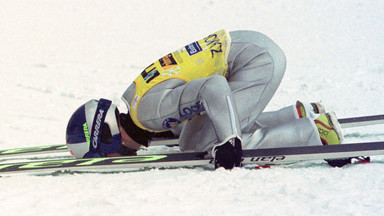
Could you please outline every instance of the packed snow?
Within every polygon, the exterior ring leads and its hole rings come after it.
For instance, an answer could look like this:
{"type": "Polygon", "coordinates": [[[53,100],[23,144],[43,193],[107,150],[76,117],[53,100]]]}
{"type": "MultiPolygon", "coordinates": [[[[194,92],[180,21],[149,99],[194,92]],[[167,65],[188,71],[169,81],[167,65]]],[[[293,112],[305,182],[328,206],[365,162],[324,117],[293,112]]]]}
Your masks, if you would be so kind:
{"type": "MultiPolygon", "coordinates": [[[[297,99],[308,102],[322,101],[327,110],[334,110],[339,117],[380,114],[384,114],[384,27],[384,2],[380,0],[337,0],[333,1],[311,0],[279,0],[273,1],[251,0],[214,0],[114,1],[92,1],[0,0],[0,114],[0,149],[65,143],[66,124],[74,110],[89,99],[103,97],[112,99],[123,112],[127,110],[119,97],[138,74],[148,65],[160,57],[182,46],[223,28],[230,30],[256,30],[269,36],[283,49],[287,57],[288,64],[284,80],[266,110],[275,110],[294,103],[297,99]]],[[[331,168],[321,161],[260,170],[237,168],[231,171],[190,168],[164,170],[154,169],[138,172],[99,174],[64,174],[56,176],[15,175],[0,177],[0,215],[227,215],[384,215],[384,156],[372,157],[372,163],[341,168],[331,168]]],[[[344,130],[347,142],[384,140],[384,125],[344,130]]],[[[147,150],[156,153],[163,152],[165,147],[147,150]]]]}

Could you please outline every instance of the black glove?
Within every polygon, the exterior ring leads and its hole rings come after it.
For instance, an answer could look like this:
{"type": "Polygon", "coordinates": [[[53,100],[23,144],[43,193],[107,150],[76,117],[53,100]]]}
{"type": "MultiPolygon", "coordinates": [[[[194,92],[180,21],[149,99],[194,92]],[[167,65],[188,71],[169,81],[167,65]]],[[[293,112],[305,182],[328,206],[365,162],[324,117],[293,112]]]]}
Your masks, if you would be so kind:
{"type": "Polygon", "coordinates": [[[236,167],[240,167],[241,166],[242,158],[242,147],[240,139],[236,138],[233,138],[227,142],[222,145],[215,146],[213,149],[214,155],[215,169],[222,167],[226,169],[231,169],[236,166],[236,167]]]}

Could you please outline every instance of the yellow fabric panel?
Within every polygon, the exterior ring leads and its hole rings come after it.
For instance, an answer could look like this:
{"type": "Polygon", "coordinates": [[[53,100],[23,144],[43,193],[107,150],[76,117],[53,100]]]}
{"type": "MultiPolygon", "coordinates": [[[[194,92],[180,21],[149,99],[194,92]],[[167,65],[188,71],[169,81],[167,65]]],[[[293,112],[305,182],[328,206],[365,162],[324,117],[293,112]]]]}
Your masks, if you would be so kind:
{"type": "Polygon", "coordinates": [[[146,68],[134,81],[136,85],[136,90],[135,95],[130,105],[130,114],[135,124],[143,129],[151,131],[150,129],[146,128],[139,122],[138,117],[137,108],[142,97],[154,86],[169,79],[177,78],[187,82],[191,80],[208,77],[215,74],[225,76],[227,69],[227,62],[231,41],[228,31],[222,29],[200,40],[187,45],[161,58],[146,68]]]}

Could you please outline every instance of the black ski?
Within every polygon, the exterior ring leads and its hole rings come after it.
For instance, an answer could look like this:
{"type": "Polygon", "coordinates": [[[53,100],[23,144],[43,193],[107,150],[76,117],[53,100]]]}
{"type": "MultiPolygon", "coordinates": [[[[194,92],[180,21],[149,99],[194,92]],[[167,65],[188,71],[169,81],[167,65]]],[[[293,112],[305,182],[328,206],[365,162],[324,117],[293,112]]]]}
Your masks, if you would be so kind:
{"type": "Polygon", "coordinates": [[[384,124],[384,115],[372,115],[374,116],[369,116],[355,117],[339,119],[338,120],[341,125],[342,128],[346,128],[357,127],[372,125],[377,124],[384,124]]]}
{"type": "MultiPolygon", "coordinates": [[[[0,164],[0,175],[16,173],[31,173],[52,172],[60,170],[79,171],[94,171],[98,172],[107,171],[128,171],[132,168],[177,167],[183,167],[204,166],[212,164],[212,158],[205,158],[208,153],[201,152],[199,153],[187,153],[165,154],[147,155],[111,158],[65,159],[67,160],[53,160],[26,162],[18,163],[0,164]]],[[[244,159],[243,164],[267,165],[286,164],[302,161],[325,159],[333,159],[342,158],[363,156],[384,155],[384,141],[381,142],[354,143],[339,145],[301,147],[277,148],[269,149],[243,150],[244,159]]]]}
{"type": "Polygon", "coordinates": [[[56,153],[64,152],[68,152],[67,147],[65,144],[60,144],[58,145],[54,145],[38,146],[34,147],[16,148],[12,149],[0,150],[0,158],[10,157],[17,156],[31,155],[31,154],[35,155],[39,154],[56,153]]]}
{"type": "MultiPolygon", "coordinates": [[[[0,150],[0,158],[19,156],[31,155],[42,154],[56,153],[67,152],[66,144],[62,144],[60,145],[52,145],[32,147],[22,148],[9,149],[5,150],[0,150]]],[[[384,124],[384,113],[383,115],[365,116],[340,119],[338,120],[343,128],[357,127],[378,124],[384,124]]],[[[150,146],[169,145],[178,145],[178,139],[168,140],[170,139],[164,140],[159,140],[155,140],[150,143],[150,146]]]]}

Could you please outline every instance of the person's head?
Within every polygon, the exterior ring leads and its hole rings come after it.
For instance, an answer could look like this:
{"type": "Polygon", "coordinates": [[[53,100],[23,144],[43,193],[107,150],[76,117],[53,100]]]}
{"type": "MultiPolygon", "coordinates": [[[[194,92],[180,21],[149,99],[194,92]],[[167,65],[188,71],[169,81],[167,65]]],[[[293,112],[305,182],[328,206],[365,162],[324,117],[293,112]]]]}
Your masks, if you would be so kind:
{"type": "Polygon", "coordinates": [[[85,158],[102,157],[128,155],[135,155],[136,151],[140,145],[138,144],[130,148],[125,144],[131,140],[122,127],[121,128],[119,117],[119,111],[116,105],[109,100],[105,99],[95,100],[93,99],[79,107],[72,115],[68,123],[66,133],[66,140],[67,146],[73,156],[77,158],[85,158]]]}

